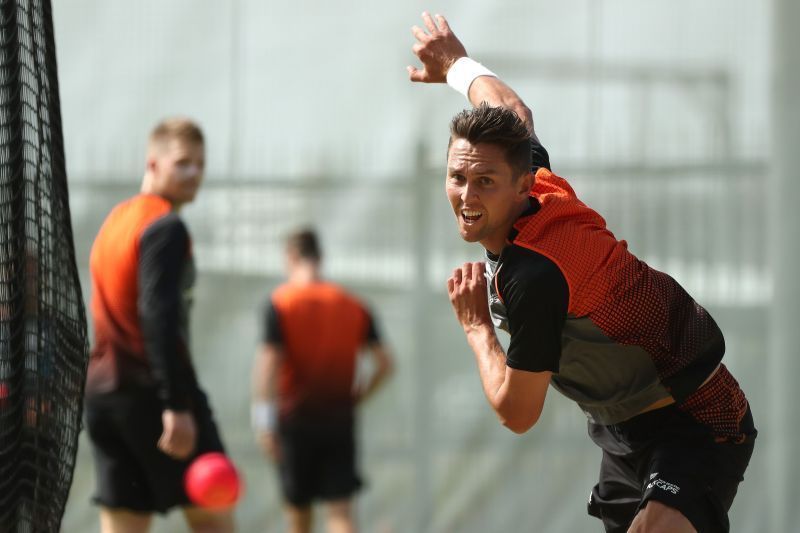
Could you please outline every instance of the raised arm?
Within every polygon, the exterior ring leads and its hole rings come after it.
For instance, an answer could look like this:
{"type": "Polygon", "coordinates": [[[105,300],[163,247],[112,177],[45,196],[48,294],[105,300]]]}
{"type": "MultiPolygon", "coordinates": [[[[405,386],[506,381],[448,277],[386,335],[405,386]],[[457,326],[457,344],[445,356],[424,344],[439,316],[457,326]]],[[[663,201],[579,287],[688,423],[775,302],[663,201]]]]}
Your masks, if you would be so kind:
{"type": "Polygon", "coordinates": [[[422,69],[411,66],[406,67],[411,81],[426,83],[447,83],[466,95],[473,107],[485,102],[492,106],[502,106],[513,110],[522,118],[534,138],[535,136],[531,111],[515,91],[492,73],[469,58],[464,46],[451,30],[445,18],[439,14],[434,17],[424,11],[422,17],[425,29],[415,26],[411,30],[416,40],[412,50],[422,63],[422,69]]]}

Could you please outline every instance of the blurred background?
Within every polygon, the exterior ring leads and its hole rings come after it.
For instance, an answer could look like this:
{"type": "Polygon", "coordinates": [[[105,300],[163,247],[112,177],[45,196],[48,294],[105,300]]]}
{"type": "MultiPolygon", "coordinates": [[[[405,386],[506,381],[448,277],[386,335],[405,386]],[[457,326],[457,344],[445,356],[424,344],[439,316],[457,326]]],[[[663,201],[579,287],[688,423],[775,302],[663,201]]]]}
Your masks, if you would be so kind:
{"type": "MultiPolygon", "coordinates": [[[[797,48],[774,42],[777,29],[794,25],[775,13],[793,0],[647,0],[523,0],[422,2],[205,0],[53,0],[53,10],[73,226],[84,291],[88,299],[88,254],[100,223],[115,203],[137,192],[143,171],[146,137],[154,123],[167,115],[186,114],[201,123],[207,138],[207,181],[196,202],[184,210],[200,271],[192,320],[194,358],[231,454],[244,473],[248,490],[236,512],[240,532],[278,532],[284,526],[273,468],[259,453],[249,427],[249,374],[261,327],[260,306],[283,276],[283,236],[301,224],[314,224],[323,238],[326,276],[350,287],[370,305],[397,360],[397,372],[388,387],[363,408],[360,425],[362,466],[369,484],[356,503],[363,531],[380,533],[521,531],[566,532],[603,531],[600,522],[585,515],[586,498],[598,475],[600,452],[586,437],[585,418],[577,407],[552,391],[540,423],[520,437],[500,427],[484,399],[473,359],[443,291],[447,275],[460,262],[481,259],[481,247],[460,242],[443,190],[448,121],[467,101],[446,86],[411,85],[404,66],[415,63],[410,30],[423,10],[445,14],[468,51],[516,89],[533,110],[537,133],[550,153],[554,172],[568,178],[581,198],[605,217],[611,230],[641,258],[676,278],[719,322],[727,339],[726,363],[748,394],[761,436],[732,513],[733,531],[792,531],[776,516],[786,512],[780,476],[799,470],[790,445],[797,442],[797,426],[779,418],[791,405],[780,396],[798,368],[791,330],[778,359],[770,359],[775,310],[781,304],[769,243],[784,211],[771,208],[768,183],[788,165],[772,164],[771,140],[785,115],[797,118],[793,92],[776,112],[774,65],[797,48]]],[[[90,453],[84,434],[63,527],[66,532],[97,532],[97,512],[88,501],[95,485],[90,453]]],[[[157,521],[156,532],[185,531],[179,514],[157,521]]],[[[789,127],[787,157],[799,131],[789,127]]],[[[791,194],[776,195],[791,206],[791,194]]],[[[798,301],[796,281],[789,292],[798,301]]]]}

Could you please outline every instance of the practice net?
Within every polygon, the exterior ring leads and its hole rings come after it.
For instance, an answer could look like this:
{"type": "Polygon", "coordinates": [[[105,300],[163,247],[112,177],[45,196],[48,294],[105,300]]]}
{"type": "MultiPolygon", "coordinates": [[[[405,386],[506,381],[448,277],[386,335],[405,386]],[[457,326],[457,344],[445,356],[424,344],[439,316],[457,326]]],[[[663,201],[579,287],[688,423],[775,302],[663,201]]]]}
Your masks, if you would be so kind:
{"type": "Polygon", "coordinates": [[[69,208],[62,135],[51,7],[49,0],[0,0],[0,467],[0,532],[58,531],[72,478],[81,421],[83,388],[88,353],[85,315],[75,258],[69,208]]]}

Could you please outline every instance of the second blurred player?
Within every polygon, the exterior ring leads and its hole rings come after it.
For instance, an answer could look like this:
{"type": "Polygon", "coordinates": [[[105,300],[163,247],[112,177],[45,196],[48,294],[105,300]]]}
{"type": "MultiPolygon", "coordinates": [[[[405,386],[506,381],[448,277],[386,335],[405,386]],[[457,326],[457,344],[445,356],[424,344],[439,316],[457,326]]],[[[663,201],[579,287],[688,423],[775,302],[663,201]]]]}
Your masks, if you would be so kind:
{"type": "Polygon", "coordinates": [[[258,439],[266,454],[277,463],[289,529],[292,533],[305,533],[311,530],[313,501],[320,500],[326,502],[328,531],[342,533],[357,531],[350,501],[362,484],[356,463],[355,407],[383,383],[391,371],[393,361],[378,335],[372,316],[360,302],[337,285],[323,280],[320,273],[321,252],[315,232],[304,230],[289,236],[286,252],[288,281],[274,291],[266,307],[262,345],[255,364],[254,383],[253,423],[258,439]],[[375,363],[375,370],[362,387],[355,388],[356,358],[361,348],[366,348],[375,363]]]}

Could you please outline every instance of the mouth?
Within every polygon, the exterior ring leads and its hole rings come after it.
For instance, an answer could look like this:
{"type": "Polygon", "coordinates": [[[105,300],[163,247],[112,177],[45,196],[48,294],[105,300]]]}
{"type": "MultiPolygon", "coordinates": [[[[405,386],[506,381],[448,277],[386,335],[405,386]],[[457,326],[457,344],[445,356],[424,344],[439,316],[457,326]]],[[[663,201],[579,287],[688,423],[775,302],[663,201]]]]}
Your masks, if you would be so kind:
{"type": "Polygon", "coordinates": [[[461,209],[461,219],[465,224],[470,225],[475,223],[482,218],[482,214],[480,211],[468,209],[461,209]]]}

